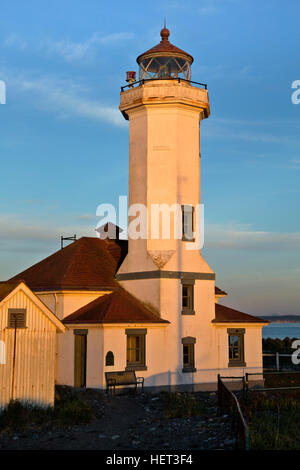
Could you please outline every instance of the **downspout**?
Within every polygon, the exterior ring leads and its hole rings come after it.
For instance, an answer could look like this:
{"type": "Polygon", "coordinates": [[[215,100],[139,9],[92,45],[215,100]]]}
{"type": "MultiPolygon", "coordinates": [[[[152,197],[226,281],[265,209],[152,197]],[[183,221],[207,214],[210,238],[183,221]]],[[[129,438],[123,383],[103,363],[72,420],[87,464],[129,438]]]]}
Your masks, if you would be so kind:
{"type": "MultiPolygon", "coordinates": [[[[55,350],[55,368],[54,377],[55,383],[57,383],[58,369],[58,341],[57,334],[56,332],[55,350]]],[[[53,293],[54,299],[54,314],[57,318],[57,302],[58,302],[57,298],[57,294],[55,292],[53,293]]]]}
{"type": "Polygon", "coordinates": [[[15,322],[14,331],[14,340],[13,355],[12,374],[11,393],[11,401],[13,401],[14,397],[14,391],[15,375],[15,371],[16,353],[16,345],[17,335],[16,337],[17,329],[17,318],[15,314],[14,317],[14,324],[15,322]]]}

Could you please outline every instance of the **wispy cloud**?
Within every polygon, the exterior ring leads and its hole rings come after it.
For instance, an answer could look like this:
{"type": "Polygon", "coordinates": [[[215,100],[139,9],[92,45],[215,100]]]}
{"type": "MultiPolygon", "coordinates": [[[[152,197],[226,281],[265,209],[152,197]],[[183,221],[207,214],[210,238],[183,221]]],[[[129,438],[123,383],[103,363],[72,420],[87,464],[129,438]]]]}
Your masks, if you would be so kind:
{"type": "Polygon", "coordinates": [[[292,159],[291,158],[289,166],[288,164],[287,167],[291,169],[300,170],[300,160],[298,159],[292,159]]]}
{"type": "Polygon", "coordinates": [[[86,214],[82,214],[78,216],[78,220],[83,221],[96,221],[97,218],[96,213],[92,214],[93,213],[84,213],[86,214]]]}
{"type": "MultiPolygon", "coordinates": [[[[38,45],[31,45],[31,50],[34,46],[38,50],[46,51],[51,54],[55,54],[63,58],[65,61],[70,62],[78,61],[91,58],[97,47],[102,46],[113,46],[134,38],[134,34],[130,32],[116,32],[106,35],[102,35],[98,32],[95,32],[88,38],[82,41],[73,41],[70,39],[60,39],[62,40],[47,39],[41,40],[38,45]]],[[[24,50],[28,47],[28,43],[23,38],[16,34],[10,34],[5,39],[3,44],[7,47],[13,47],[20,50],[24,50]]]]}
{"type": "Polygon", "coordinates": [[[76,224],[75,220],[69,220],[64,223],[60,221],[49,221],[34,219],[27,220],[19,214],[3,215],[0,214],[0,279],[5,280],[32,265],[44,257],[49,255],[60,248],[60,235],[69,236],[76,234],[78,239],[82,236],[96,237],[95,224],[87,222],[76,224]]]}
{"type": "MultiPolygon", "coordinates": [[[[216,15],[222,13],[223,9],[230,4],[237,3],[238,0],[201,0],[198,7],[195,7],[195,2],[192,0],[187,0],[184,2],[177,0],[171,0],[167,2],[167,10],[172,9],[181,10],[183,9],[188,10],[192,10],[195,15],[206,16],[216,15]]],[[[165,3],[162,7],[166,8],[165,3]]]]}
{"type": "Polygon", "coordinates": [[[251,225],[227,224],[229,225],[207,224],[205,227],[205,243],[204,247],[218,249],[267,251],[282,250],[280,251],[300,250],[300,232],[275,232],[257,231],[251,230],[251,225]]]}
{"type": "Polygon", "coordinates": [[[61,119],[73,118],[74,116],[107,122],[116,126],[120,127],[124,126],[125,122],[116,106],[111,106],[95,101],[89,97],[89,89],[70,80],[60,80],[55,78],[47,77],[32,78],[22,74],[15,74],[11,72],[0,73],[0,77],[5,79],[10,88],[14,89],[16,93],[30,93],[31,98],[31,102],[34,106],[54,113],[61,119]]]}
{"type": "Polygon", "coordinates": [[[239,120],[218,118],[212,117],[206,125],[205,130],[205,137],[209,138],[218,139],[233,140],[251,142],[257,142],[273,144],[300,144],[299,133],[299,125],[297,121],[290,122],[287,126],[286,120],[278,121],[239,120]]]}
{"type": "Polygon", "coordinates": [[[13,47],[18,49],[22,51],[26,49],[28,44],[27,43],[23,38],[18,35],[14,33],[9,35],[4,39],[4,45],[7,47],[13,47]]]}
{"type": "Polygon", "coordinates": [[[84,235],[95,236],[96,232],[93,224],[88,224],[84,225],[80,224],[77,225],[73,224],[54,224],[56,223],[50,224],[44,221],[30,221],[24,220],[15,214],[8,215],[0,215],[0,249],[5,245],[13,244],[16,248],[16,242],[43,242],[48,243],[54,240],[58,240],[61,235],[71,234],[75,233],[80,236],[84,235]]]}

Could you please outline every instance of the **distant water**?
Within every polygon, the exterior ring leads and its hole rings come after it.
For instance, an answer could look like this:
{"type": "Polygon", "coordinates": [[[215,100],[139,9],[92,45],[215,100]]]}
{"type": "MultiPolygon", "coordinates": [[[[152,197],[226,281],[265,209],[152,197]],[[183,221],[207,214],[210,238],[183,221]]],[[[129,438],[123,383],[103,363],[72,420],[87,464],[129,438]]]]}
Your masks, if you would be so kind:
{"type": "Polygon", "coordinates": [[[271,323],[267,326],[263,326],[262,332],[263,338],[275,338],[284,339],[285,337],[294,338],[299,338],[300,340],[300,323],[271,323]]]}

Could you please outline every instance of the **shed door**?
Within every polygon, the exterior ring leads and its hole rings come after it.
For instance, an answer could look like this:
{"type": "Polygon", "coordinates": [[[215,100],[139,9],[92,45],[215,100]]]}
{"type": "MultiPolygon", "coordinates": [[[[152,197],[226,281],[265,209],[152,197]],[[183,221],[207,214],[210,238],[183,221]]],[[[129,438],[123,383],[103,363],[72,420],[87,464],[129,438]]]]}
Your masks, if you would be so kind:
{"type": "Polygon", "coordinates": [[[87,339],[87,335],[75,334],[75,356],[74,379],[74,387],[86,387],[86,361],[87,339]]]}

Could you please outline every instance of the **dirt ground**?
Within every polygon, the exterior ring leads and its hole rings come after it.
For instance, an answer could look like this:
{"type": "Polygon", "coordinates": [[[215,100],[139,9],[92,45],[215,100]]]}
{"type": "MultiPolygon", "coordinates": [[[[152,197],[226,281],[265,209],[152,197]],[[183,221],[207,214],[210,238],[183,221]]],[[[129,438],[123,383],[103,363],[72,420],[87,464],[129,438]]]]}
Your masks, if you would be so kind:
{"type": "Polygon", "coordinates": [[[94,418],[89,424],[60,428],[54,426],[28,430],[0,437],[0,449],[30,450],[34,449],[42,450],[183,450],[234,449],[235,443],[231,434],[231,421],[229,416],[218,414],[216,393],[202,392],[197,393],[205,407],[205,415],[196,417],[167,419],[163,416],[163,402],[161,393],[119,392],[115,395],[107,395],[103,392],[92,390],[85,390],[80,392],[80,398],[86,400],[93,410],[94,418]]]}

